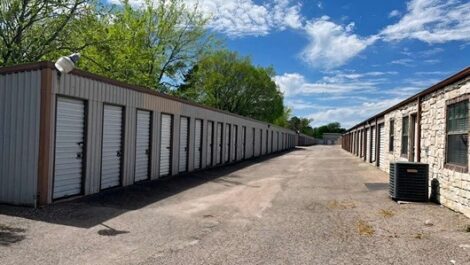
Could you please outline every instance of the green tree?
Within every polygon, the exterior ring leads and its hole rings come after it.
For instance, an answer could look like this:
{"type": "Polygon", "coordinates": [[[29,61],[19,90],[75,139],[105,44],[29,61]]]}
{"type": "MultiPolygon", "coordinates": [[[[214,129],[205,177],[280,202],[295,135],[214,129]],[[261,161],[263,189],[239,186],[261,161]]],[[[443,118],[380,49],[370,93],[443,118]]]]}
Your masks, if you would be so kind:
{"type": "Polygon", "coordinates": [[[185,98],[199,103],[235,113],[245,116],[268,122],[273,122],[283,115],[284,110],[283,101],[283,96],[276,84],[272,79],[275,73],[271,67],[266,68],[253,65],[250,58],[246,57],[241,57],[237,53],[224,50],[220,50],[204,57],[197,64],[185,77],[185,83],[178,90],[176,94],[185,98]]]}
{"type": "Polygon", "coordinates": [[[302,118],[295,116],[291,118],[288,123],[288,128],[289,128],[295,131],[308,135],[313,136],[313,129],[310,125],[310,123],[314,120],[306,118],[302,118]]]}
{"type": "Polygon", "coordinates": [[[335,122],[331,123],[329,123],[329,124],[314,128],[313,131],[313,136],[316,138],[323,138],[323,134],[326,133],[342,133],[346,132],[346,129],[342,128],[340,124],[341,123],[335,122]]]}
{"type": "Polygon", "coordinates": [[[78,48],[71,44],[70,37],[74,31],[74,22],[90,15],[90,6],[86,4],[92,1],[86,0],[2,0],[0,3],[0,66],[10,65],[37,61],[46,59],[53,53],[78,48]]]}
{"type": "Polygon", "coordinates": [[[289,119],[291,115],[292,111],[289,107],[284,107],[284,109],[282,115],[277,118],[273,123],[281,127],[288,128],[289,126],[289,119]]]}
{"type": "Polygon", "coordinates": [[[205,26],[207,21],[200,13],[197,8],[193,9],[188,8],[182,0],[146,0],[141,7],[132,7],[128,0],[126,0],[106,16],[97,16],[87,22],[89,30],[78,36],[77,41],[82,43],[91,38],[98,44],[87,46],[82,50],[83,58],[80,63],[80,68],[116,79],[143,86],[164,90],[182,79],[187,70],[191,68],[201,55],[210,50],[216,43],[212,35],[208,33],[205,26]]]}

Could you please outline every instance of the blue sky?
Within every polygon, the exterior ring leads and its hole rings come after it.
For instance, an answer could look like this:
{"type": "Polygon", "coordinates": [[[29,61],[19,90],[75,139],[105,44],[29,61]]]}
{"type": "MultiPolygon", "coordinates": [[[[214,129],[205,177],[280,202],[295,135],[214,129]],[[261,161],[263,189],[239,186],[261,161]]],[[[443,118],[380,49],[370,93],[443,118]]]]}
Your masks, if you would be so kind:
{"type": "Polygon", "coordinates": [[[470,2],[466,0],[429,0],[387,1],[365,0],[356,1],[336,0],[325,1],[304,0],[183,0],[191,5],[198,1],[198,6],[201,11],[211,17],[208,27],[226,41],[226,47],[253,58],[255,65],[274,66],[277,75],[274,79],[284,93],[286,105],[292,108],[293,114],[314,119],[311,125],[316,126],[335,121],[341,122],[347,128],[470,65],[470,2]]]}

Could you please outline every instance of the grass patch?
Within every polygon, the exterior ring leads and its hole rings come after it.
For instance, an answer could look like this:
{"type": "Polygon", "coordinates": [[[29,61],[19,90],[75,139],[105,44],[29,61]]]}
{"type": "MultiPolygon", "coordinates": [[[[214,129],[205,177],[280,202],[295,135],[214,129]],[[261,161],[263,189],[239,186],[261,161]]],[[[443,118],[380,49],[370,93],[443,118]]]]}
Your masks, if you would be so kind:
{"type": "Polygon", "coordinates": [[[382,209],[379,211],[379,215],[380,215],[385,218],[390,218],[394,216],[396,214],[393,211],[384,209],[382,209]]]}
{"type": "Polygon", "coordinates": [[[356,227],[359,234],[363,236],[370,236],[374,235],[375,231],[373,227],[365,221],[364,220],[360,220],[356,223],[356,227]]]}

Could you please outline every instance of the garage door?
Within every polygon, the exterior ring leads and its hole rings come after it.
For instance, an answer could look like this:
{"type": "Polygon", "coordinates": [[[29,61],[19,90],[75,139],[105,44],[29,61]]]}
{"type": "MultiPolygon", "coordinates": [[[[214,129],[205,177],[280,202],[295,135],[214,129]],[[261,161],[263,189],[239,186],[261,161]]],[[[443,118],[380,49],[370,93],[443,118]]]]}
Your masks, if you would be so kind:
{"type": "Polygon", "coordinates": [[[180,119],[180,123],[179,144],[179,172],[183,172],[187,171],[188,167],[188,153],[189,131],[189,118],[185,117],[181,117],[180,119]]]}
{"type": "Polygon", "coordinates": [[[173,126],[172,121],[173,117],[168,114],[162,114],[161,117],[160,141],[160,163],[159,176],[165,176],[170,175],[171,171],[172,141],[172,134],[173,126]]]}
{"type": "Polygon", "coordinates": [[[232,156],[232,160],[238,160],[238,143],[239,145],[238,136],[238,127],[237,125],[233,125],[233,143],[232,148],[233,146],[232,156]]]}
{"type": "Polygon", "coordinates": [[[272,130],[271,133],[271,141],[269,151],[270,149],[270,153],[273,153],[274,151],[274,135],[272,130]]]}
{"type": "Polygon", "coordinates": [[[120,185],[121,175],[123,132],[123,108],[119,106],[108,105],[104,105],[103,128],[102,160],[101,189],[106,189],[120,185]]]}
{"type": "Polygon", "coordinates": [[[370,141],[371,137],[370,132],[371,132],[370,128],[368,129],[366,129],[366,161],[369,162],[370,160],[370,141]]]}
{"type": "Polygon", "coordinates": [[[255,146],[256,138],[256,132],[255,128],[252,128],[252,155],[253,157],[255,156],[256,144],[255,146]]]}
{"type": "Polygon", "coordinates": [[[222,141],[223,131],[223,127],[222,123],[217,123],[217,128],[216,147],[217,152],[216,157],[216,164],[220,164],[222,161],[222,141]]]}
{"type": "Polygon", "coordinates": [[[135,181],[140,181],[149,179],[150,165],[150,157],[151,143],[150,139],[151,133],[151,114],[149,111],[137,110],[136,135],[136,153],[135,176],[135,181]]]}
{"type": "Polygon", "coordinates": [[[83,168],[84,162],[85,111],[85,102],[81,100],[70,99],[66,98],[57,98],[56,126],[55,153],[53,199],[55,199],[80,194],[82,193],[83,168]]]}
{"type": "Polygon", "coordinates": [[[208,137],[207,140],[208,141],[207,146],[207,150],[206,165],[210,166],[211,164],[212,166],[213,157],[213,153],[214,135],[214,123],[211,121],[208,122],[207,137],[208,137]]]}
{"type": "Polygon", "coordinates": [[[224,138],[225,142],[224,159],[224,163],[229,162],[231,149],[231,128],[230,124],[226,124],[225,129],[225,134],[224,138]]]}
{"type": "Polygon", "coordinates": [[[202,120],[196,118],[195,123],[195,131],[194,150],[194,168],[196,169],[200,169],[201,167],[202,146],[202,120]]]}
{"type": "Polygon", "coordinates": [[[242,128],[241,142],[242,144],[242,156],[241,154],[242,159],[245,159],[246,157],[246,128],[244,125],[242,128]]]}
{"type": "Polygon", "coordinates": [[[379,125],[379,167],[381,167],[384,165],[385,147],[384,145],[385,141],[384,124],[380,124],[382,125],[379,125]]]}
{"type": "Polygon", "coordinates": [[[269,134],[268,130],[266,130],[265,139],[266,137],[265,142],[265,154],[269,153],[269,134]]]}
{"type": "Polygon", "coordinates": [[[372,162],[375,162],[376,160],[376,127],[372,127],[371,130],[371,136],[372,140],[371,147],[371,158],[372,162]]]}

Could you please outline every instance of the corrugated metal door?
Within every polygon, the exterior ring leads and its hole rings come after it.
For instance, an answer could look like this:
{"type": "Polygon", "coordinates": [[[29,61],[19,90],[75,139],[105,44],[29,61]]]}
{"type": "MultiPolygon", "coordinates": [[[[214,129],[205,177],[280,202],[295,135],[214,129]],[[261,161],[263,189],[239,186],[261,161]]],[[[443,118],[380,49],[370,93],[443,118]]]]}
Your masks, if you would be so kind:
{"type": "Polygon", "coordinates": [[[237,160],[238,158],[238,125],[233,125],[233,137],[232,160],[237,160]]]}
{"type": "Polygon", "coordinates": [[[151,111],[137,110],[136,131],[136,151],[135,174],[135,181],[140,181],[149,179],[150,165],[150,161],[151,139],[150,141],[151,133],[151,111]]]}
{"type": "Polygon", "coordinates": [[[122,150],[123,136],[123,108],[119,106],[108,105],[104,105],[103,118],[103,133],[102,156],[101,189],[104,189],[119,186],[121,181],[122,150]]]}
{"type": "Polygon", "coordinates": [[[172,136],[173,124],[172,119],[173,119],[172,115],[166,114],[161,114],[160,149],[160,157],[159,161],[160,163],[159,176],[166,176],[171,174],[171,167],[172,145],[172,136]]]}
{"type": "Polygon", "coordinates": [[[214,123],[211,121],[208,122],[207,137],[208,142],[207,145],[207,152],[206,165],[210,166],[211,164],[212,166],[213,157],[213,153],[214,135],[214,123]]]}
{"type": "Polygon", "coordinates": [[[366,129],[366,161],[369,162],[370,160],[370,148],[371,132],[370,128],[366,129]]]}
{"type": "Polygon", "coordinates": [[[272,130],[271,132],[271,138],[270,149],[270,153],[273,153],[274,151],[274,135],[272,130]]]}
{"type": "Polygon", "coordinates": [[[225,133],[225,138],[224,136],[225,143],[226,149],[225,147],[224,154],[224,163],[229,162],[230,158],[231,146],[231,128],[230,124],[226,124],[225,133]]]}
{"type": "Polygon", "coordinates": [[[265,149],[265,154],[269,153],[269,134],[268,130],[266,130],[265,149]]]}
{"type": "Polygon", "coordinates": [[[385,125],[381,124],[379,126],[379,167],[382,167],[384,162],[385,150],[385,145],[384,147],[385,141],[384,126],[385,125]]]}
{"type": "Polygon", "coordinates": [[[223,131],[223,127],[222,123],[217,123],[217,129],[216,148],[217,152],[216,157],[216,164],[220,164],[221,163],[223,158],[222,155],[223,155],[222,150],[222,141],[223,131]]]}
{"type": "Polygon", "coordinates": [[[256,140],[256,132],[255,128],[252,128],[252,156],[255,156],[256,144],[255,146],[256,140]]]}
{"type": "Polygon", "coordinates": [[[55,156],[54,176],[53,199],[82,194],[83,167],[84,163],[85,117],[85,101],[58,97],[57,100],[56,123],[55,156]]]}
{"type": "Polygon", "coordinates": [[[189,129],[189,118],[185,117],[181,117],[180,120],[180,124],[179,145],[179,172],[183,172],[187,171],[188,165],[187,160],[188,162],[188,151],[189,129]]]}
{"type": "Polygon", "coordinates": [[[195,123],[195,131],[194,150],[194,168],[196,169],[200,169],[201,167],[202,144],[202,120],[196,118],[195,123]]]}
{"type": "Polygon", "coordinates": [[[260,150],[259,154],[262,155],[263,153],[263,130],[261,129],[259,130],[260,134],[260,139],[259,146],[260,150]]]}
{"type": "Polygon", "coordinates": [[[375,132],[376,127],[372,127],[371,130],[371,141],[372,139],[371,148],[371,159],[373,163],[376,159],[376,130],[375,132]]]}
{"type": "Polygon", "coordinates": [[[242,128],[242,136],[241,134],[242,140],[241,138],[242,146],[242,159],[245,159],[246,157],[246,128],[244,125],[242,128]]]}

